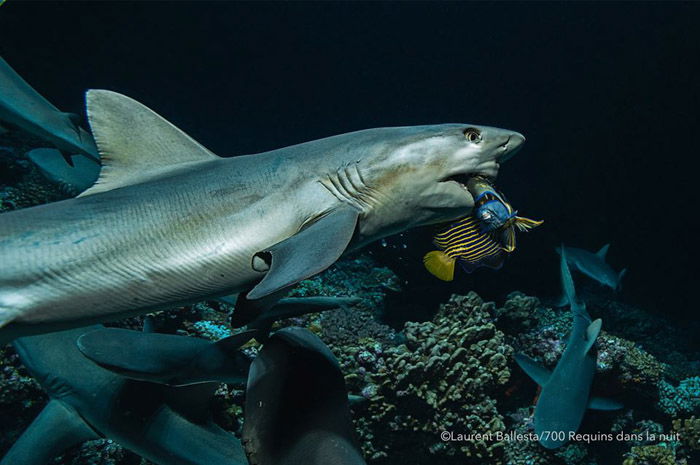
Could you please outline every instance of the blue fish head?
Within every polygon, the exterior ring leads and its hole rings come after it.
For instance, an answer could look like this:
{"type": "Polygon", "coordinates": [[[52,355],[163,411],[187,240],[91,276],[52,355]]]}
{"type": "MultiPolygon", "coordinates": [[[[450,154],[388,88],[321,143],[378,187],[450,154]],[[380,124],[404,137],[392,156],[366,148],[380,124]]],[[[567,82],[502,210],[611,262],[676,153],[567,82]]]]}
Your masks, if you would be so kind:
{"type": "Polygon", "coordinates": [[[505,204],[498,200],[490,200],[477,207],[475,215],[481,223],[482,229],[484,231],[493,231],[505,225],[512,216],[511,212],[505,204]]]}

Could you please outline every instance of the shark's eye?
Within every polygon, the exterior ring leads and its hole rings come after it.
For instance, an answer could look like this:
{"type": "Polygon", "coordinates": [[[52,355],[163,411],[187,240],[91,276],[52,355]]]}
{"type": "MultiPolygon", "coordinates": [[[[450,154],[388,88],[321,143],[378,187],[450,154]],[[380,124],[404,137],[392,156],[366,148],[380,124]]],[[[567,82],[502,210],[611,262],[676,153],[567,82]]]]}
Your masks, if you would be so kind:
{"type": "Polygon", "coordinates": [[[466,139],[470,142],[477,143],[481,141],[481,135],[479,131],[475,128],[466,128],[463,133],[466,139]]]}

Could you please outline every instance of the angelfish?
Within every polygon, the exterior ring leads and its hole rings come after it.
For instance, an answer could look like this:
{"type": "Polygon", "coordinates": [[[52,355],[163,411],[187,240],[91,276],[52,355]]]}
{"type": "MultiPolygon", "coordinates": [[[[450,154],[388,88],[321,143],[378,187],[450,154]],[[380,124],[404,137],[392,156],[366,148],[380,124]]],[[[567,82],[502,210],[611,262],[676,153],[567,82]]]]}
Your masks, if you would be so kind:
{"type": "Polygon", "coordinates": [[[540,225],[544,222],[517,216],[517,213],[503,195],[497,192],[486,178],[474,175],[467,184],[467,188],[475,196],[475,208],[472,214],[440,231],[434,236],[433,243],[442,250],[428,252],[423,259],[425,267],[431,274],[444,281],[453,281],[455,264],[458,261],[460,265],[468,274],[480,267],[499,269],[502,265],[507,254],[515,251],[515,230],[527,231],[540,225]]]}

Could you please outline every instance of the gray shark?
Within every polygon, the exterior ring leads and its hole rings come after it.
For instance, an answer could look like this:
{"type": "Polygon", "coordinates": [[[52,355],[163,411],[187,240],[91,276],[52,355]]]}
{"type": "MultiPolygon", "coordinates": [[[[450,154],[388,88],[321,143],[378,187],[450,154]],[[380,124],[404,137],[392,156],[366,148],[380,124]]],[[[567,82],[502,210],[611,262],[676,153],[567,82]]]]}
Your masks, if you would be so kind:
{"type": "Polygon", "coordinates": [[[320,339],[308,330],[300,328],[286,328],[273,333],[251,366],[246,392],[245,415],[242,440],[251,464],[260,465],[366,465],[356,438],[350,414],[344,379],[337,361],[328,348],[320,339]]]}
{"type": "Polygon", "coordinates": [[[71,161],[69,164],[57,149],[47,148],[36,148],[24,154],[30,161],[34,163],[44,176],[51,181],[57,184],[67,193],[72,195],[76,195],[86,190],[95,183],[99,175],[100,169],[100,165],[96,163],[90,158],[77,154],[68,156],[71,161]]]}
{"type": "Polygon", "coordinates": [[[68,154],[81,154],[90,158],[94,164],[99,164],[99,155],[92,136],[78,125],[79,117],[74,114],[62,112],[42,96],[14,71],[6,61],[0,57],[0,121],[18,128],[49,142],[62,151],[68,154]]]}
{"type": "MultiPolygon", "coordinates": [[[[605,261],[607,253],[609,248],[609,244],[605,244],[598,252],[594,253],[579,248],[562,246],[554,249],[561,255],[561,250],[565,248],[567,260],[570,267],[593,279],[601,284],[609,287],[615,290],[621,289],[621,281],[628,270],[624,269],[618,273],[613,270],[605,261]]],[[[562,298],[559,303],[559,306],[567,305],[568,302],[562,298]]]]}
{"type": "MultiPolygon", "coordinates": [[[[49,403],[3,458],[0,465],[44,465],[66,449],[83,441],[106,437],[158,465],[243,465],[248,463],[240,442],[234,435],[220,428],[211,420],[208,404],[219,382],[208,382],[179,387],[130,379],[100,367],[83,356],[76,345],[81,337],[107,330],[100,325],[16,339],[13,344],[30,373],[37,379],[49,396],[49,403]]],[[[171,353],[175,348],[180,359],[189,359],[189,367],[196,367],[200,379],[236,378],[246,380],[248,366],[219,365],[222,357],[211,357],[216,352],[229,354],[250,338],[248,333],[215,343],[188,337],[150,334],[158,341],[149,347],[151,352],[139,355],[166,360],[162,352],[171,353]]]]}
{"type": "Polygon", "coordinates": [[[475,201],[465,186],[467,176],[477,173],[495,178],[500,165],[520,147],[525,138],[514,131],[462,124],[370,129],[322,139],[255,155],[219,158],[148,108],[125,96],[105,90],[90,90],[86,96],[88,116],[103,166],[96,184],[76,198],[2,214],[0,224],[0,340],[97,323],[209,298],[244,292],[236,307],[249,302],[257,308],[238,323],[248,322],[285,294],[293,285],[331,266],[344,252],[416,226],[453,220],[471,212],[475,201]]]}
{"type": "Polygon", "coordinates": [[[592,349],[603,322],[599,319],[592,321],[585,308],[585,304],[577,299],[573,282],[567,262],[568,249],[562,249],[560,262],[563,291],[571,305],[573,316],[573,326],[564,351],[553,372],[551,372],[523,354],[515,354],[516,362],[541,388],[534,415],[535,431],[541,444],[548,449],[558,448],[570,440],[569,434],[577,431],[587,409],[610,410],[621,408],[620,404],[611,400],[590,396],[590,390],[596,369],[596,359],[592,349]]]}
{"type": "Polygon", "coordinates": [[[144,332],[96,326],[16,339],[14,345],[25,365],[47,391],[51,400],[44,410],[1,461],[0,465],[42,465],[69,447],[84,441],[101,437],[113,439],[134,452],[158,464],[219,464],[233,465],[247,463],[240,442],[232,435],[220,429],[211,422],[207,404],[219,382],[246,383],[250,361],[238,349],[252,337],[266,341],[271,322],[312,312],[320,312],[358,303],[358,298],[308,297],[284,299],[249,325],[249,329],[216,343],[196,338],[154,333],[147,330],[148,320],[144,323],[144,332]]]}

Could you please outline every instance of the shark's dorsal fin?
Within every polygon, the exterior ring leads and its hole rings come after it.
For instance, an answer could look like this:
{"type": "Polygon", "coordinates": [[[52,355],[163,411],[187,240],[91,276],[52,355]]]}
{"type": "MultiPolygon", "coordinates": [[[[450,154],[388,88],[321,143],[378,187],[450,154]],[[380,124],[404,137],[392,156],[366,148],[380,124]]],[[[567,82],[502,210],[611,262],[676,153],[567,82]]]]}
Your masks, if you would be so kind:
{"type": "Polygon", "coordinates": [[[126,96],[106,90],[89,90],[86,95],[88,119],[99,151],[102,165],[100,175],[95,185],[80,195],[85,196],[147,181],[189,164],[217,159],[219,158],[172,124],[145,106],[126,96]]]}
{"type": "Polygon", "coordinates": [[[595,342],[601,330],[602,324],[602,319],[596,319],[587,327],[586,334],[586,344],[585,348],[584,353],[588,353],[591,348],[595,342]]]}
{"type": "Polygon", "coordinates": [[[518,353],[514,355],[514,357],[517,363],[529,377],[531,377],[538,385],[542,386],[546,384],[551,376],[551,372],[530,358],[523,354],[518,353]]]}
{"type": "Polygon", "coordinates": [[[595,254],[603,261],[605,261],[608,250],[610,246],[610,244],[606,244],[595,254]]]}

